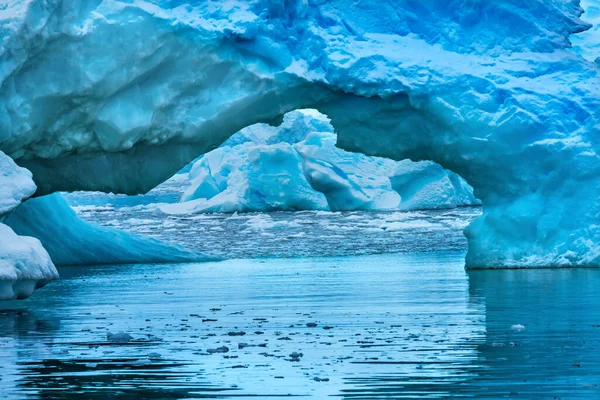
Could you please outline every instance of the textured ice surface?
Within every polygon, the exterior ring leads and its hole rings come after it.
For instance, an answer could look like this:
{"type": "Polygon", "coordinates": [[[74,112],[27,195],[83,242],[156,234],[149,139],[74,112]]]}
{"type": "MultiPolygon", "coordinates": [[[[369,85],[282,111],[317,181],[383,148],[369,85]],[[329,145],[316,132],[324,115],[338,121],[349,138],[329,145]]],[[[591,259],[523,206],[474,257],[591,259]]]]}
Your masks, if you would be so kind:
{"type": "Polygon", "coordinates": [[[37,288],[43,286],[49,281],[57,278],[58,274],[47,252],[36,238],[24,236],[17,236],[10,227],[2,223],[9,213],[35,192],[36,187],[31,177],[31,173],[25,169],[18,166],[7,156],[0,151],[0,300],[6,300],[16,298],[26,298],[37,288]]]}
{"type": "Polygon", "coordinates": [[[589,60],[600,64],[600,1],[596,0],[582,0],[580,5],[584,8],[583,20],[593,25],[591,29],[582,33],[573,35],[571,38],[573,45],[573,51],[589,60]]]}
{"type": "Polygon", "coordinates": [[[0,222],[3,216],[15,208],[24,200],[32,195],[36,191],[36,186],[33,181],[31,172],[16,165],[12,159],[0,151],[0,222]]]}
{"type": "Polygon", "coordinates": [[[193,212],[235,212],[289,210],[395,210],[450,208],[462,205],[480,205],[479,201],[473,197],[472,189],[462,178],[432,162],[400,162],[343,151],[335,146],[337,137],[328,119],[315,110],[304,110],[287,113],[279,127],[262,124],[253,125],[233,135],[219,148],[205,155],[193,164],[188,175],[190,183],[182,198],[183,204],[164,205],[160,208],[167,213],[178,214],[193,212]]]}
{"type": "Polygon", "coordinates": [[[277,121],[285,112],[300,108],[316,108],[330,117],[338,135],[338,145],[350,150],[394,159],[431,160],[467,179],[485,206],[485,213],[467,229],[469,246],[468,267],[550,266],[598,266],[600,262],[600,183],[600,159],[598,153],[599,102],[598,65],[569,51],[569,36],[592,27],[580,19],[582,10],[577,0],[504,0],[467,4],[459,0],[422,2],[399,0],[388,2],[356,2],[347,0],[274,2],[269,0],[210,2],[137,1],[133,2],[85,0],[74,2],[31,0],[8,0],[0,13],[0,149],[31,171],[41,193],[81,189],[139,193],[156,186],[197,156],[218,146],[236,131],[258,122],[277,121]]]}
{"type": "Polygon", "coordinates": [[[7,225],[0,223],[0,300],[7,300],[17,298],[27,298],[38,288],[43,286],[51,280],[58,278],[58,273],[50,257],[39,241],[33,237],[19,236],[7,225]]]}
{"type": "Polygon", "coordinates": [[[33,236],[39,239],[55,263],[61,265],[68,265],[136,263],[179,262],[186,261],[200,261],[213,259],[184,249],[178,246],[165,244],[157,240],[101,226],[81,220],[62,197],[59,193],[28,200],[14,211],[5,222],[17,233],[21,235],[33,236]]]}

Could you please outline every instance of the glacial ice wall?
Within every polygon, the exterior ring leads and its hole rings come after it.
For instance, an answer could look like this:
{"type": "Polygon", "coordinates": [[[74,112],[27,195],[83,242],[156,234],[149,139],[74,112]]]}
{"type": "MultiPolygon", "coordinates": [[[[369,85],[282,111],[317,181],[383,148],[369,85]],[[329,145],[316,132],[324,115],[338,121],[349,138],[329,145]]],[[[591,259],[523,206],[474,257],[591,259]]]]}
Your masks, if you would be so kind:
{"type": "Polygon", "coordinates": [[[41,193],[81,189],[136,193],[148,191],[199,155],[218,146],[236,131],[258,122],[276,122],[288,110],[314,107],[329,116],[338,135],[338,145],[349,150],[393,159],[430,160],[465,177],[484,204],[484,214],[466,229],[469,245],[467,267],[599,266],[600,260],[598,132],[600,128],[598,65],[569,51],[571,35],[592,27],[581,19],[579,0],[501,0],[490,2],[453,0],[422,2],[407,0],[353,2],[348,0],[300,1],[191,1],[160,0],[125,2],[113,0],[9,0],[0,12],[0,149],[31,171],[41,193]]]}
{"type": "Polygon", "coordinates": [[[337,137],[327,117],[315,110],[299,110],[285,114],[281,125],[277,127],[264,124],[256,124],[234,134],[220,147],[201,157],[192,167],[188,175],[189,185],[182,197],[183,204],[171,204],[159,206],[166,213],[275,211],[280,210],[327,210],[331,211],[366,210],[405,210],[451,208],[469,205],[480,205],[479,201],[473,196],[472,189],[462,178],[430,161],[412,162],[408,160],[400,162],[343,151],[335,146],[337,137]]]}

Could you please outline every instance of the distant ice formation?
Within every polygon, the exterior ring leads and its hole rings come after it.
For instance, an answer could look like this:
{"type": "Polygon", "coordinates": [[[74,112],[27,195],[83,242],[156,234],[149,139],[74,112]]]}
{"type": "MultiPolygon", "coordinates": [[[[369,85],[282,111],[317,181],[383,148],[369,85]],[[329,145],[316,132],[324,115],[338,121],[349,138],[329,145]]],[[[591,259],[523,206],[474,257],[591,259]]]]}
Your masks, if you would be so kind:
{"type": "Polygon", "coordinates": [[[335,146],[337,138],[327,117],[314,110],[301,110],[287,113],[281,125],[277,127],[264,124],[253,125],[233,135],[219,148],[205,155],[193,164],[189,173],[190,185],[182,197],[182,204],[161,205],[160,209],[168,213],[272,211],[281,210],[404,210],[450,208],[481,203],[473,196],[472,189],[462,178],[432,162],[424,161],[415,163],[407,160],[401,162],[344,151],[335,146]]]}
{"type": "MultiPolygon", "coordinates": [[[[571,51],[571,36],[591,29],[594,17],[584,21],[579,0],[416,1],[274,0],[188,1],[157,0],[115,1],[7,0],[0,8],[0,150],[32,172],[40,195],[63,190],[98,190],[134,194],[150,190],[200,155],[216,148],[236,132],[257,122],[277,123],[286,112],[309,107],[327,114],[336,130],[338,147],[395,160],[433,161],[465,178],[484,205],[484,214],[466,229],[469,246],[467,267],[600,266],[600,112],[599,64],[591,61],[594,38],[571,51]]],[[[597,1],[583,3],[591,11],[597,1]]],[[[280,153],[267,155],[272,164],[280,153]]],[[[302,192],[307,186],[290,188],[302,192]]]]}

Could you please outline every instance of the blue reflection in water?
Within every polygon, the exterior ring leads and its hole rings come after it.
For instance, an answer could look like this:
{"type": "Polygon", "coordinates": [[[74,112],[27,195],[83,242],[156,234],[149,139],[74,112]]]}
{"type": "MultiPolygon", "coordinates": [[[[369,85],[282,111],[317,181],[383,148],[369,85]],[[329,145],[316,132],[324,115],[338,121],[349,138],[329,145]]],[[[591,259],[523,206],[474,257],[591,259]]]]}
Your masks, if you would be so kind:
{"type": "Polygon", "coordinates": [[[598,398],[600,317],[596,301],[598,294],[598,270],[512,270],[464,271],[462,253],[407,254],[297,259],[235,260],[210,264],[73,267],[61,269],[62,279],[46,287],[27,301],[0,303],[0,392],[7,398],[68,398],[101,399],[119,396],[126,398],[231,398],[308,395],[317,398],[329,396],[358,399],[462,396],[532,398],[598,398]],[[120,345],[107,341],[107,332],[127,332],[134,340],[120,345]],[[523,325],[526,329],[510,329],[514,325],[523,325]]]}

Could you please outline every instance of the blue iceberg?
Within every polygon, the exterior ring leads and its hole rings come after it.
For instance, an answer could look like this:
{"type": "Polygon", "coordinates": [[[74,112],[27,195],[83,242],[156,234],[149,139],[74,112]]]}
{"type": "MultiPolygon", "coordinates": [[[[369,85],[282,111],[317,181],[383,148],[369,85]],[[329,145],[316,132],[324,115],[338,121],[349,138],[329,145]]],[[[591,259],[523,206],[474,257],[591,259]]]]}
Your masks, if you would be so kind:
{"type": "Polygon", "coordinates": [[[205,155],[193,164],[189,173],[189,186],[182,197],[183,204],[161,205],[161,210],[171,213],[208,212],[238,212],[292,210],[406,210],[448,208],[481,204],[473,195],[472,189],[462,178],[432,162],[425,161],[414,163],[408,160],[400,162],[343,151],[335,146],[337,137],[327,117],[314,110],[301,110],[285,114],[282,125],[275,127],[264,124],[253,125],[233,135],[219,148],[205,155]]]}
{"type": "Polygon", "coordinates": [[[30,199],[18,207],[8,216],[5,223],[19,235],[36,237],[40,241],[49,254],[53,262],[58,265],[122,264],[133,263],[158,263],[204,261],[215,260],[178,246],[166,244],[156,239],[141,236],[87,222],[80,219],[60,194],[56,194],[30,199]]]}
{"type": "Polygon", "coordinates": [[[50,281],[58,278],[58,273],[48,253],[37,238],[17,235],[10,227],[3,223],[11,213],[25,200],[35,192],[36,186],[32,179],[32,174],[27,170],[16,165],[11,158],[0,152],[0,300],[19,299],[25,298],[31,295],[35,289],[42,287],[50,281]]]}
{"type": "MultiPolygon", "coordinates": [[[[58,191],[95,190],[132,194],[148,192],[197,157],[218,147],[234,133],[258,122],[278,124],[287,111],[313,107],[329,117],[337,135],[337,145],[347,150],[397,160],[432,161],[466,179],[484,206],[484,214],[466,229],[469,245],[467,267],[600,266],[600,163],[598,138],[600,129],[599,64],[581,55],[595,43],[587,42],[571,52],[573,35],[593,28],[578,0],[500,0],[492,2],[434,1],[273,1],[269,0],[180,2],[168,0],[109,1],[7,0],[0,11],[0,150],[31,171],[40,195],[58,191]]],[[[588,11],[598,3],[586,1],[588,11]]]]}

